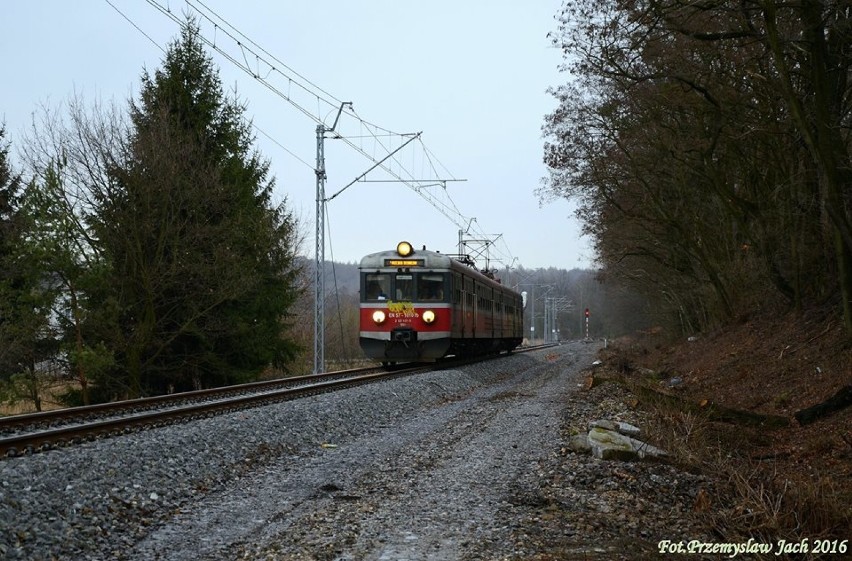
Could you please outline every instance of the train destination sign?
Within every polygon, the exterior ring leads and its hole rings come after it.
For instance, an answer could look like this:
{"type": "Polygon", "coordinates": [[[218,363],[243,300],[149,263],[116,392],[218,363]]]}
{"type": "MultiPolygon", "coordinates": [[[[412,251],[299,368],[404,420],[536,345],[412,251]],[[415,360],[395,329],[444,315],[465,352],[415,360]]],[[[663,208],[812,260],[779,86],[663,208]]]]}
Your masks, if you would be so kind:
{"type": "Polygon", "coordinates": [[[424,265],[424,259],[385,259],[385,266],[404,267],[420,267],[424,265]]]}

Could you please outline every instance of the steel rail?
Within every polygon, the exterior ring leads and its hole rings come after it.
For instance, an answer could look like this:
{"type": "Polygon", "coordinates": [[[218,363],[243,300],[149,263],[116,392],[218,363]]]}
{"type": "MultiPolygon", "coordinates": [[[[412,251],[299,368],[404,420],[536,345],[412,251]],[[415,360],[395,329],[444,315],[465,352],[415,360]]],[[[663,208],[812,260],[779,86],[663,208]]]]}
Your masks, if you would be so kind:
{"type": "Polygon", "coordinates": [[[183,402],[192,402],[204,399],[221,399],[231,395],[236,395],[254,392],[265,392],[279,388],[310,384],[322,380],[333,379],[358,373],[374,371],[380,367],[364,367],[324,373],[303,375],[264,381],[170,394],[60,409],[0,417],[0,435],[7,434],[17,428],[79,421],[96,416],[104,416],[113,412],[123,414],[129,411],[148,410],[165,407],[183,402]]]}
{"type": "Polygon", "coordinates": [[[423,365],[411,368],[367,374],[336,380],[328,380],[300,386],[273,390],[268,392],[228,397],[214,401],[210,401],[169,409],[138,413],[116,418],[14,435],[0,438],[0,455],[7,457],[15,456],[24,453],[35,453],[51,449],[64,444],[75,443],[132,432],[141,428],[164,426],[183,419],[201,418],[217,413],[234,411],[341,389],[375,381],[408,375],[423,370],[423,365]]]}
{"type": "MultiPolygon", "coordinates": [[[[206,417],[218,413],[238,410],[346,388],[367,383],[403,376],[430,369],[443,369],[490,359],[498,355],[488,355],[472,359],[457,359],[425,364],[413,363],[387,371],[374,372],[379,367],[368,367],[294,377],[176,394],[0,418],[0,431],[15,427],[32,427],[49,422],[64,422],[64,426],[54,426],[41,430],[0,435],[0,457],[12,457],[20,454],[41,452],[59,446],[132,432],[147,427],[157,427],[175,423],[179,420],[206,417]],[[92,416],[104,416],[111,413],[121,416],[99,420],[86,420],[92,416]],[[191,401],[196,403],[182,404],[191,401]]],[[[552,345],[516,349],[518,353],[541,349],[552,345]]]]}

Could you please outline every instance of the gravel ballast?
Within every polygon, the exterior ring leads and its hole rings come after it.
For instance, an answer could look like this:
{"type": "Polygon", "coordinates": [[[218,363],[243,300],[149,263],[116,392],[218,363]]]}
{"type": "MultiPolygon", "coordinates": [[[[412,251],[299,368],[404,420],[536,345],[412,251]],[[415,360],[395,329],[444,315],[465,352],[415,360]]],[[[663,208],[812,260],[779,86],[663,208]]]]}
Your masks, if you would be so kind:
{"type": "Polygon", "coordinates": [[[605,462],[567,451],[565,443],[571,428],[602,417],[638,423],[618,388],[580,392],[581,371],[592,363],[597,346],[578,342],[444,371],[432,372],[114,438],[50,452],[0,461],[0,559],[230,560],[235,559],[404,560],[574,558],[650,558],[659,540],[701,539],[700,530],[689,521],[690,508],[705,481],[664,464],[605,462]]]}

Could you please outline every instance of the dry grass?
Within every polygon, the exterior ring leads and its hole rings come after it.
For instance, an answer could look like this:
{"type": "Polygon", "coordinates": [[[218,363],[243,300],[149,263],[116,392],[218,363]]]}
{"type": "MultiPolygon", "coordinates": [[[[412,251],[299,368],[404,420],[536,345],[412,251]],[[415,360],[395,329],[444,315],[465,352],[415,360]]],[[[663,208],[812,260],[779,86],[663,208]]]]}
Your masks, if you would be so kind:
{"type": "MultiPolygon", "coordinates": [[[[676,464],[705,474],[715,485],[711,491],[702,494],[696,502],[695,512],[721,540],[728,542],[742,542],[752,538],[757,541],[776,544],[781,540],[797,544],[807,539],[811,545],[816,539],[849,540],[852,521],[848,481],[837,481],[813,468],[791,472],[789,466],[772,457],[754,456],[753,451],[766,445],[767,438],[760,429],[713,422],[693,412],[684,412],[673,409],[670,402],[643,403],[651,413],[652,420],[646,434],[657,445],[667,450],[676,464]]],[[[796,555],[795,559],[812,560],[834,558],[810,552],[796,555]]],[[[773,553],[766,558],[786,559],[773,553]]]]}
{"type": "MultiPolygon", "coordinates": [[[[41,405],[42,411],[54,410],[66,407],[58,397],[72,390],[79,390],[80,386],[78,382],[60,381],[49,383],[43,390],[41,396],[41,405]]],[[[30,400],[24,400],[20,399],[12,403],[0,403],[0,416],[5,416],[30,413],[36,412],[35,404],[30,400]]]]}
{"type": "MultiPolygon", "coordinates": [[[[752,539],[774,544],[783,539],[790,543],[826,539],[841,542],[852,537],[852,406],[802,426],[795,421],[795,413],[826,401],[849,383],[849,374],[852,370],[852,344],[833,310],[826,306],[790,313],[768,310],[688,341],[641,334],[618,342],[601,355],[611,376],[621,376],[655,421],[644,427],[655,444],[669,451],[677,464],[708,475],[708,484],[694,510],[721,541],[736,542],[752,539]],[[681,381],[666,391],[672,395],[656,398],[647,388],[658,390],[675,376],[681,381]],[[725,415],[716,415],[703,404],[723,407],[725,415]]],[[[817,555],[812,552],[795,556],[767,556],[772,559],[847,559],[852,552],[817,555]]]]}
{"type": "Polygon", "coordinates": [[[786,540],[790,542],[798,542],[804,539],[847,539],[850,520],[847,515],[848,504],[843,504],[837,488],[827,477],[819,477],[809,480],[792,480],[779,473],[774,474],[764,466],[742,465],[732,469],[723,470],[727,477],[733,500],[729,506],[715,513],[710,517],[716,528],[729,535],[759,537],[766,541],[786,540]]]}

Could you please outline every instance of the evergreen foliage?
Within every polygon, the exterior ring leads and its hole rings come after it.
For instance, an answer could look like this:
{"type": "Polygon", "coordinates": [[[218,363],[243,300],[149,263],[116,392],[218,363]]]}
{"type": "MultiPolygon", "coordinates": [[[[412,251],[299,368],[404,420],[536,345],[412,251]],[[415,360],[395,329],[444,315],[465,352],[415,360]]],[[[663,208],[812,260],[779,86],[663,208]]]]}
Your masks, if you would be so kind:
{"type": "Polygon", "coordinates": [[[293,288],[295,221],[283,205],[272,206],[273,181],[268,176],[268,165],[253,148],[249,125],[243,118],[245,107],[225,96],[212,60],[204,53],[196,25],[190,20],[166,54],[162,69],[143,76],[141,98],[131,109],[132,130],[123,164],[109,171],[113,184],[92,223],[111,268],[109,289],[119,308],[117,358],[126,375],[128,394],[135,395],[222,385],[254,379],[268,365],[283,367],[296,349],[283,335],[287,312],[296,296],[293,288]]]}
{"type": "Polygon", "coordinates": [[[20,210],[21,183],[20,176],[15,175],[8,160],[9,145],[5,143],[5,128],[0,128],[0,380],[8,382],[11,376],[23,371],[31,361],[28,343],[22,340],[21,334],[25,321],[24,310],[26,306],[23,302],[32,287],[32,281],[24,270],[20,261],[18,248],[24,236],[24,218],[20,210]]]}
{"type": "Polygon", "coordinates": [[[46,381],[37,370],[37,364],[55,357],[59,345],[50,322],[50,316],[56,296],[55,283],[46,275],[42,266],[43,249],[34,238],[34,217],[26,207],[26,193],[20,176],[12,171],[8,158],[8,145],[2,144],[6,132],[0,128],[0,401],[16,402],[23,399],[31,401],[39,412],[42,407],[41,389],[46,381]]]}
{"type": "Polygon", "coordinates": [[[0,377],[7,398],[20,386],[38,406],[43,390],[41,373],[49,364],[80,384],[64,397],[70,405],[218,386],[256,379],[268,367],[285,370],[300,347],[287,335],[290,310],[298,296],[297,223],[283,202],[274,205],[269,165],[256,150],[244,106],[224,94],[215,65],[204,52],[196,24],[189,20],[178,39],[170,45],[161,69],[143,75],[140,98],[129,106],[129,122],[119,110],[84,112],[80,100],[72,100],[67,120],[45,112],[43,124],[22,150],[34,178],[25,185],[10,169],[0,129],[0,377]]]}

